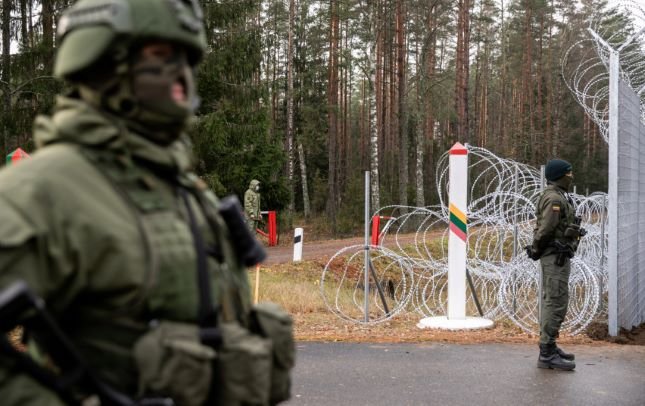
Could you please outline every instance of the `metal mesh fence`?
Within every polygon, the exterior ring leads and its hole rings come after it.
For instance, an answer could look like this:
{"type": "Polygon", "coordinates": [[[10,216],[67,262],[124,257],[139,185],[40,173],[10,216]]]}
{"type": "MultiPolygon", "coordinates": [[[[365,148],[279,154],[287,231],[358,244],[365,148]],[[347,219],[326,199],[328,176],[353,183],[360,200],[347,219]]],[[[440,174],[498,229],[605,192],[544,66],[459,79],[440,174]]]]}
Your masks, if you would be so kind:
{"type": "Polygon", "coordinates": [[[568,87],[589,116],[597,125],[603,137],[609,144],[608,177],[607,244],[602,246],[607,255],[601,257],[600,268],[606,264],[607,286],[607,310],[609,335],[617,335],[620,327],[628,329],[645,322],[645,77],[644,73],[645,27],[645,9],[639,0],[615,0],[598,11],[589,21],[588,31],[591,37],[579,41],[572,45],[563,57],[562,70],[568,87]]]}
{"type": "Polygon", "coordinates": [[[641,120],[641,100],[628,84],[620,80],[618,88],[618,99],[617,178],[609,180],[617,183],[616,196],[609,196],[617,202],[616,243],[616,270],[609,269],[610,273],[615,272],[616,308],[615,314],[618,327],[629,329],[645,322],[645,126],[641,120]]]}

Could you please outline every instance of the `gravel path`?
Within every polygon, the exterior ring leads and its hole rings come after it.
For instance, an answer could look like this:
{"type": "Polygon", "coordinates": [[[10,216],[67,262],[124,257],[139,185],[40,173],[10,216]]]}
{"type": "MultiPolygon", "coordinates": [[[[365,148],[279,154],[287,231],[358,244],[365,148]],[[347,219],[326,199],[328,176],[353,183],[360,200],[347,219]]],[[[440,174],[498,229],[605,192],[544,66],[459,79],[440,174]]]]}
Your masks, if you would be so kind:
{"type": "MultiPolygon", "coordinates": [[[[364,237],[358,237],[343,239],[316,241],[307,242],[305,235],[303,246],[303,260],[320,260],[325,262],[338,251],[345,247],[364,244],[364,237]]],[[[291,262],[293,258],[293,245],[282,245],[274,247],[265,247],[268,254],[268,259],[262,264],[267,265],[271,265],[291,262]]],[[[399,235],[399,243],[404,244],[414,244],[415,234],[407,234],[405,235],[399,235]]],[[[385,241],[385,247],[391,248],[396,247],[396,242],[392,237],[385,241]]],[[[440,236],[439,231],[436,236],[440,236]]]]}

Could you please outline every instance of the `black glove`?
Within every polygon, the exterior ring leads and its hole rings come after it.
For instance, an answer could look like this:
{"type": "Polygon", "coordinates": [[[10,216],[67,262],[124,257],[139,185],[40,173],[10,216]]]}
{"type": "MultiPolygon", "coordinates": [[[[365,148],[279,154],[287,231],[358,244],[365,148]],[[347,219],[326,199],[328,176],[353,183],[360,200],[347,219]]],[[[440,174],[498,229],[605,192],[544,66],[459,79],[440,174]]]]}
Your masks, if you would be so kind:
{"type": "Polygon", "coordinates": [[[535,261],[539,260],[541,256],[541,252],[535,251],[532,245],[528,245],[524,247],[524,248],[529,258],[535,261]]]}

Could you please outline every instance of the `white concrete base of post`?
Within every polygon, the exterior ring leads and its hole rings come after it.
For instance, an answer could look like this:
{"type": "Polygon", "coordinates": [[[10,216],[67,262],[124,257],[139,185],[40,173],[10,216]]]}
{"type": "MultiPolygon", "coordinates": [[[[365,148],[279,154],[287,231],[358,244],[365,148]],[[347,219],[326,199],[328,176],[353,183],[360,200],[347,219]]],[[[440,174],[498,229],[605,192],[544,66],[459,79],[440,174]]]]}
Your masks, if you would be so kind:
{"type": "Polygon", "coordinates": [[[417,327],[421,329],[459,330],[469,330],[488,329],[494,327],[494,322],[488,319],[476,317],[467,317],[464,319],[449,319],[445,316],[439,317],[428,317],[419,321],[417,327]]]}

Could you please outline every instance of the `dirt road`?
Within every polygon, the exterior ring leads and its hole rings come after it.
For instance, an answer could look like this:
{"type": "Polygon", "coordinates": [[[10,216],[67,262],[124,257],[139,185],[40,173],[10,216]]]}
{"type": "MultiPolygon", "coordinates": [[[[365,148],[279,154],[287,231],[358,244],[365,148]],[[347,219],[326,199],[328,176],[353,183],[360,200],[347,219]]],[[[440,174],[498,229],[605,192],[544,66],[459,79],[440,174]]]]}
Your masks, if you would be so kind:
{"type": "MultiPolygon", "coordinates": [[[[326,261],[338,251],[346,247],[365,244],[364,237],[354,237],[354,238],[330,240],[306,242],[303,243],[303,260],[317,260],[326,261]]],[[[267,247],[268,258],[263,265],[271,265],[291,262],[293,259],[293,245],[284,245],[286,246],[267,247]]],[[[415,234],[406,234],[404,235],[399,235],[398,240],[400,244],[410,244],[414,242],[415,234]]],[[[396,247],[396,241],[391,237],[385,240],[384,246],[390,248],[396,247]]],[[[441,234],[437,232],[437,237],[441,234]]]]}

